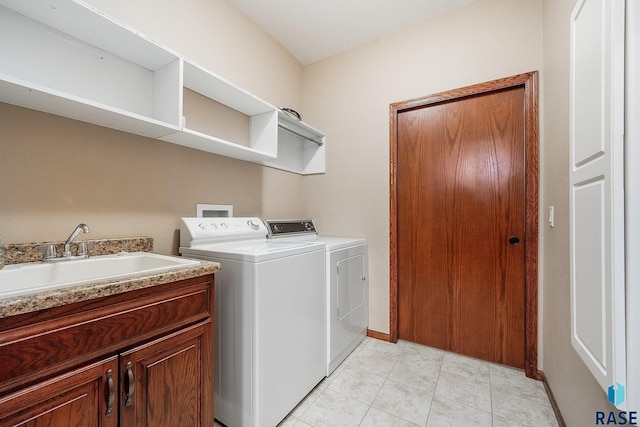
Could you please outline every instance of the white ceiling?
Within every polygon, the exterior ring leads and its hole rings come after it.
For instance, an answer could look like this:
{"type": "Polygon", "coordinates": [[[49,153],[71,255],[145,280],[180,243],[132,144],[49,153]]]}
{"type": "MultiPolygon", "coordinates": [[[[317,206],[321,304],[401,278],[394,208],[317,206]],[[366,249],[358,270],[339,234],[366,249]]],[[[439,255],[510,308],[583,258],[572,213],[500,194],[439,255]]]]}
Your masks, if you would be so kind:
{"type": "Polygon", "coordinates": [[[475,0],[229,0],[238,8],[284,46],[304,65],[311,63],[355,47],[380,37],[397,31],[463,5],[470,3],[475,0]]]}

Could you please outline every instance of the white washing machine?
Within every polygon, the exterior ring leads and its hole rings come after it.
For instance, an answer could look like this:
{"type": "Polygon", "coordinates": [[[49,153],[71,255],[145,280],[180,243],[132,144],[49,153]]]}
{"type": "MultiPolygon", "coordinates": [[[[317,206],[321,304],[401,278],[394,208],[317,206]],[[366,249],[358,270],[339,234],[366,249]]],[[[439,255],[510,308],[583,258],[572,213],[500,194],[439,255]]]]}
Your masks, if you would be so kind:
{"type": "Polygon", "coordinates": [[[279,241],[267,240],[267,229],[259,218],[182,218],[180,230],[180,253],[186,257],[215,261],[221,263],[223,269],[215,276],[215,349],[216,355],[214,416],[217,420],[229,427],[274,427],[326,376],[326,330],[324,246],[321,242],[303,241],[279,241]]]}
{"type": "Polygon", "coordinates": [[[318,236],[316,226],[312,220],[298,220],[292,221],[265,220],[270,236],[275,241],[312,241],[324,243],[325,253],[327,325],[327,342],[326,375],[330,375],[346,358],[366,336],[368,325],[368,243],[365,238],[318,236]]]}

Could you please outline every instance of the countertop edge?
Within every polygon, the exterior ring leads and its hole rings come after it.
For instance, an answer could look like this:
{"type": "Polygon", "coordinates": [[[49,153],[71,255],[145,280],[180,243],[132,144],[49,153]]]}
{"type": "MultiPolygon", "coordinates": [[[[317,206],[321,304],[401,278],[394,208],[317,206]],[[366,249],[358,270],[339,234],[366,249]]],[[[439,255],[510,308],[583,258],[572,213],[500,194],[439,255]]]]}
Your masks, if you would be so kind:
{"type": "Polygon", "coordinates": [[[194,260],[200,264],[195,265],[183,266],[157,273],[149,273],[114,279],[93,281],[54,290],[0,299],[0,318],[8,317],[79,302],[86,301],[136,290],[215,273],[221,270],[220,263],[201,260],[194,260]]]}

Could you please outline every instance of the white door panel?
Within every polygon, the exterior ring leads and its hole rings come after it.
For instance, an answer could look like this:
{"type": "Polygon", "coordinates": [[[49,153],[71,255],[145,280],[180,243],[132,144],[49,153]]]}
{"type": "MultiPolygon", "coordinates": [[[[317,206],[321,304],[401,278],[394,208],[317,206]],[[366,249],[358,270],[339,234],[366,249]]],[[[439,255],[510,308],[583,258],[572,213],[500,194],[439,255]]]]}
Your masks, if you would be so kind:
{"type": "Polygon", "coordinates": [[[624,0],[579,0],[571,17],[571,67],[570,204],[572,343],[579,355],[605,391],[617,383],[625,385],[625,366],[624,191],[624,144],[624,0]]]}
{"type": "Polygon", "coordinates": [[[625,398],[628,411],[640,411],[640,339],[640,271],[640,194],[640,119],[640,57],[640,4],[636,1],[627,1],[626,6],[626,37],[625,62],[627,78],[625,82],[625,175],[626,179],[625,186],[625,253],[627,262],[625,266],[625,277],[627,286],[625,290],[627,326],[626,335],[627,358],[628,362],[627,367],[627,392],[625,398]]]}
{"type": "Polygon", "coordinates": [[[580,348],[588,354],[593,364],[605,375],[608,367],[606,350],[607,322],[606,318],[608,301],[608,297],[605,291],[605,245],[604,236],[606,227],[605,220],[606,215],[603,211],[605,195],[605,180],[601,177],[597,180],[585,183],[578,183],[573,186],[573,206],[575,214],[573,228],[575,232],[572,244],[574,252],[574,260],[580,263],[579,267],[574,270],[574,282],[579,285],[579,291],[575,292],[573,301],[574,331],[574,336],[580,348]]]}

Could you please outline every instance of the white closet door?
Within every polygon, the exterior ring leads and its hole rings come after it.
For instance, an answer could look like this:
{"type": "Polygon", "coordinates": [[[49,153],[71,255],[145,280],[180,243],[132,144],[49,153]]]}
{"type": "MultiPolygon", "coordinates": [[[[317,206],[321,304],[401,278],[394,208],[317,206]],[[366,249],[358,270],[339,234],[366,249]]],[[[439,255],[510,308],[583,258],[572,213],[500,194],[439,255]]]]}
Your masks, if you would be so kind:
{"type": "Polygon", "coordinates": [[[605,391],[617,384],[625,385],[624,204],[624,146],[624,0],[579,0],[571,17],[571,65],[570,204],[572,345],[605,391]]]}
{"type": "Polygon", "coordinates": [[[640,4],[636,1],[629,1],[626,5],[626,26],[625,67],[626,71],[625,90],[625,178],[625,238],[625,253],[627,262],[625,267],[627,320],[627,370],[627,392],[625,396],[627,411],[640,411],[640,342],[640,281],[640,217],[640,150],[640,83],[640,4]]]}

